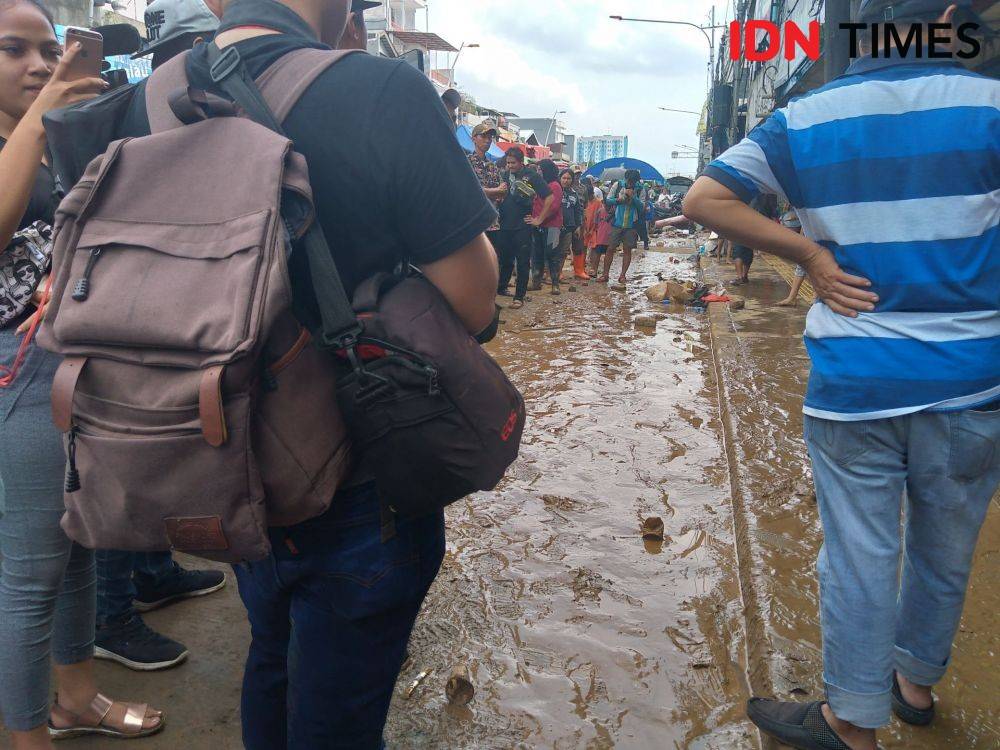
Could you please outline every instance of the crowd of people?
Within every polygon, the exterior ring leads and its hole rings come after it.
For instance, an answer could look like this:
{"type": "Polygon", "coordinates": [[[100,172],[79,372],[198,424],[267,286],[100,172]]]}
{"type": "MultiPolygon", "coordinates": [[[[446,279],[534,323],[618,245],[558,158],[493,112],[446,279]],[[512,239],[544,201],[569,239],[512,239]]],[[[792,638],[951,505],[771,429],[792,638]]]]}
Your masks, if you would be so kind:
{"type": "Polygon", "coordinates": [[[600,182],[577,168],[559,169],[552,159],[543,159],[528,165],[524,149],[515,144],[506,151],[502,167],[487,154],[498,136],[498,129],[487,120],[473,128],[472,135],[475,150],[468,157],[486,196],[496,204],[500,219],[487,233],[497,253],[500,271],[498,295],[512,298],[511,308],[521,308],[527,300],[527,291],[540,291],[547,284],[552,295],[561,295],[561,281],[566,261],[572,256],[572,278],[609,284],[612,264],[616,253],[621,248],[622,258],[618,282],[625,283],[634,251],[641,240],[649,250],[649,237],[655,216],[655,203],[668,193],[663,186],[653,186],[641,180],[638,170],[627,170],[621,179],[600,182]],[[510,290],[511,279],[516,277],[514,291],[510,290]]]}
{"type": "MultiPolygon", "coordinates": [[[[1000,380],[997,331],[996,196],[949,205],[951,236],[932,228],[934,211],[911,212],[912,198],[938,199],[895,183],[897,172],[874,166],[907,131],[862,148],[836,113],[856,105],[858,118],[877,118],[879,87],[903,79],[911,115],[934,109],[954,119],[952,129],[979,144],[956,150],[945,130],[926,129],[907,141],[961,163],[963,198],[997,181],[997,84],[935,60],[907,66],[898,58],[856,60],[845,83],[822,90],[788,113],[816,130],[816,138],[790,139],[793,120],[776,117],[709,167],[687,197],[686,214],[748,248],[761,247],[799,263],[820,296],[807,332],[815,372],[806,401],[806,431],[827,538],[820,564],[827,701],[799,705],[755,698],[749,716],[765,731],[806,750],[875,750],[875,733],[892,711],[915,724],[933,720],[932,687],[947,670],[978,531],[1000,477],[1000,380]],[[777,193],[801,209],[781,227],[745,205],[763,193],[777,193]],[[877,232],[837,210],[847,197],[879,204],[885,218],[877,232]],[[899,518],[904,487],[909,497],[904,562],[899,579],[899,518]],[[931,263],[920,238],[934,233],[953,253],[931,263]],[[812,148],[806,180],[786,154],[812,148]],[[932,374],[900,387],[902,369],[932,374]],[[968,101],[992,101],[992,113],[971,113],[968,101]],[[836,168],[817,170],[825,147],[836,168]]],[[[70,76],[78,45],[62,52],[51,13],[37,0],[1,0],[0,10],[0,248],[0,360],[0,713],[15,750],[49,750],[53,738],[93,735],[136,739],[164,729],[166,713],[145,703],[108,698],[97,689],[94,655],[140,670],[166,669],[189,656],[186,647],[146,627],[140,613],[223,587],[224,573],[181,569],[166,553],[87,549],[63,531],[64,493],[73,482],[73,448],[53,426],[50,398],[60,361],[30,338],[50,302],[45,257],[23,265],[54,225],[63,187],[53,168],[42,115],[98,97],[109,87],[102,78],[70,76]]],[[[524,150],[511,146],[500,166],[486,156],[497,130],[486,123],[472,132],[477,151],[467,158],[454,136],[455,114],[422,74],[404,62],[356,53],[323,70],[290,106],[281,126],[307,164],[316,217],[348,293],[374,274],[414,264],[447,302],[463,331],[475,336],[496,328],[496,294],[523,307],[531,290],[560,294],[565,262],[572,255],[572,277],[609,283],[614,256],[623,251],[618,281],[624,284],[636,245],[646,242],[657,196],[633,170],[603,186],[547,159],[527,165],[524,150]]],[[[443,510],[397,518],[375,488],[380,470],[360,455],[327,511],[303,523],[267,529],[269,556],[232,567],[253,634],[242,689],[242,737],[249,750],[382,747],[383,725],[414,621],[446,551],[443,510]]],[[[221,98],[209,52],[235,48],[252,77],[295,50],[363,46],[365,0],[155,0],[165,19],[148,48],[155,68],[196,44],[185,61],[187,79],[221,98]]],[[[139,83],[108,141],[150,136],[153,88],[139,83]]],[[[864,0],[860,14],[879,15],[886,1],[864,0]]]]}

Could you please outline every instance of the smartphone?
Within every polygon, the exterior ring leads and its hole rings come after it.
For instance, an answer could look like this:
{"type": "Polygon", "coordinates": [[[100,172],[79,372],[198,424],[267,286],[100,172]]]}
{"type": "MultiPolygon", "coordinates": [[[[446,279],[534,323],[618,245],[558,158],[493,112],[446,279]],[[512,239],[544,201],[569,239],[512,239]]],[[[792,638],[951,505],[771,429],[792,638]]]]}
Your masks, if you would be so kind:
{"type": "Polygon", "coordinates": [[[71,27],[66,29],[65,38],[65,47],[68,51],[76,41],[81,44],[81,49],[69,67],[68,80],[75,80],[91,77],[100,77],[102,71],[103,57],[103,38],[101,34],[91,30],[71,27]]]}

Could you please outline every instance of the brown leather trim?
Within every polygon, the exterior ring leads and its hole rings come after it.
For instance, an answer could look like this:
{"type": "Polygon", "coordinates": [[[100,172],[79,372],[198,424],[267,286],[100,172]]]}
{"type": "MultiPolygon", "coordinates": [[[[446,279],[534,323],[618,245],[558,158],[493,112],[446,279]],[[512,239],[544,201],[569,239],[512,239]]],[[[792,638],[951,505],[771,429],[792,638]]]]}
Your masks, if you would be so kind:
{"type": "Polygon", "coordinates": [[[225,368],[224,364],[205,369],[202,375],[199,391],[199,414],[203,435],[207,443],[213,447],[220,447],[227,441],[228,435],[223,406],[221,388],[222,376],[225,368]]]}
{"type": "Polygon", "coordinates": [[[68,432],[72,425],[72,417],[73,401],[77,383],[88,358],[84,356],[73,356],[64,358],[60,364],[54,376],[51,392],[51,405],[53,422],[60,432],[68,432]]]}
{"type": "Polygon", "coordinates": [[[194,552],[203,551],[224,551],[230,548],[219,516],[207,516],[205,517],[171,517],[163,519],[165,530],[173,550],[194,552]]]}
{"type": "Polygon", "coordinates": [[[279,359],[268,368],[272,375],[277,375],[294,361],[311,341],[311,334],[303,327],[298,338],[289,350],[279,359]]]}

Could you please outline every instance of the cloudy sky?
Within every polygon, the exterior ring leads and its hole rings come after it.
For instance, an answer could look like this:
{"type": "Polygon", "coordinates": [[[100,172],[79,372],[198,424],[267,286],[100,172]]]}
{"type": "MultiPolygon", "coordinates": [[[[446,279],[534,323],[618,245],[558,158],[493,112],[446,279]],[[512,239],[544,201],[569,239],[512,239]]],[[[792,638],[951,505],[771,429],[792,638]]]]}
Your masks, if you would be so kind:
{"type": "MultiPolygon", "coordinates": [[[[561,118],[576,136],[608,134],[629,135],[629,155],[648,161],[666,174],[694,172],[695,159],[670,159],[678,144],[696,146],[696,115],[662,112],[657,106],[700,111],[706,96],[708,45],[701,33],[693,28],[611,21],[609,15],[680,20],[706,24],[713,0],[428,0],[429,28],[456,46],[477,42],[482,47],[463,51],[456,70],[458,87],[472,94],[479,104],[525,116],[549,117],[557,109],[568,110],[561,118]]],[[[724,23],[728,4],[716,2],[716,23],[724,23]]],[[[434,65],[447,68],[444,55],[434,65]]],[[[418,27],[424,29],[423,13],[418,16],[418,27]]]]}

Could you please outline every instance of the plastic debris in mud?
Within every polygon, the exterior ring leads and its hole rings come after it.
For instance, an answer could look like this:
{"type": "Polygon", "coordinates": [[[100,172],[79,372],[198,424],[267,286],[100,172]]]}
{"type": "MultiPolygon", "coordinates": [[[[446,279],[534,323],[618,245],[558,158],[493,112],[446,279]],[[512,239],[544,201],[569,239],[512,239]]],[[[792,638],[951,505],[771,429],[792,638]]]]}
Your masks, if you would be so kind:
{"type": "Polygon", "coordinates": [[[664,280],[648,288],[645,293],[647,299],[653,302],[662,302],[667,299],[678,304],[685,304],[691,300],[696,286],[693,282],[677,282],[664,280]]]}
{"type": "Polygon", "coordinates": [[[433,668],[420,672],[410,685],[407,690],[405,695],[407,699],[411,698],[424,680],[433,672],[433,668]]]}
{"type": "Polygon", "coordinates": [[[446,695],[449,703],[453,705],[463,706],[469,703],[473,700],[475,693],[475,689],[471,681],[469,670],[467,666],[463,664],[457,666],[453,669],[449,678],[446,684],[446,695]]]}
{"type": "Polygon", "coordinates": [[[634,324],[640,328],[656,328],[658,322],[658,318],[652,315],[639,315],[634,318],[634,324]]]}

